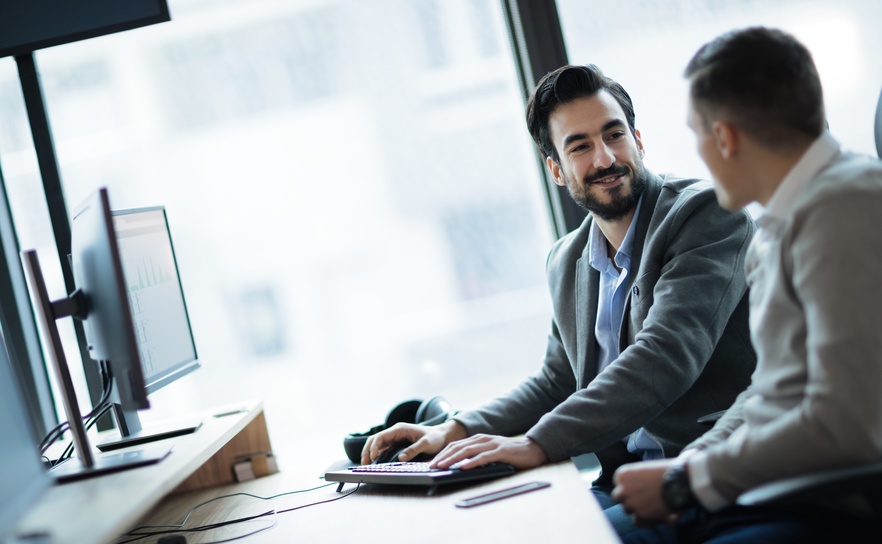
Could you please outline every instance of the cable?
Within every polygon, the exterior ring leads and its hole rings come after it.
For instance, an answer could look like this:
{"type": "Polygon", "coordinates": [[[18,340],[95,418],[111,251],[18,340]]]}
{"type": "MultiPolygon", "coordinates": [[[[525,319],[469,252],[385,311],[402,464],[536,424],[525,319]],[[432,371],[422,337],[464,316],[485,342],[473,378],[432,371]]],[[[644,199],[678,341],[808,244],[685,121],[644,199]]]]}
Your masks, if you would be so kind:
{"type": "Polygon", "coordinates": [[[256,530],[249,533],[244,534],[222,540],[212,541],[202,544],[220,544],[234,541],[243,539],[273,528],[276,524],[276,513],[277,512],[273,511],[273,516],[272,521],[269,525],[256,530]]]}
{"type": "Polygon", "coordinates": [[[266,497],[256,495],[245,492],[239,492],[216,497],[203,502],[195,506],[188,511],[183,521],[178,524],[152,525],[147,525],[138,527],[125,534],[131,534],[140,529],[157,528],[179,528],[184,526],[194,511],[210,503],[218,500],[240,496],[246,496],[261,500],[271,500],[283,496],[309,492],[330,486],[335,484],[333,482],[307,489],[286,492],[266,497]]]}
{"type": "MultiPolygon", "coordinates": [[[[84,420],[92,416],[96,409],[100,407],[109,400],[112,387],[112,383],[106,365],[105,361],[98,361],[98,367],[102,382],[102,395],[95,407],[88,413],[82,416],[84,420]]],[[[39,445],[44,452],[46,448],[57,440],[69,427],[69,421],[63,421],[47,433],[39,445]]]]}
{"type": "Polygon", "coordinates": [[[127,532],[122,536],[134,536],[135,538],[119,542],[116,544],[125,544],[137,541],[148,537],[180,533],[191,533],[202,532],[229,525],[250,521],[272,515],[274,520],[269,526],[261,528],[248,534],[214,542],[209,544],[218,544],[244,538],[272,528],[276,523],[275,518],[276,514],[285,513],[317,505],[333,502],[347,497],[359,490],[361,484],[357,484],[356,488],[345,494],[332,498],[278,511],[272,510],[256,515],[185,529],[183,526],[195,510],[217,500],[238,496],[246,496],[262,500],[271,500],[282,496],[312,491],[337,484],[330,483],[312,488],[282,493],[267,497],[263,497],[243,492],[220,496],[201,503],[190,509],[181,523],[177,525],[172,524],[168,525],[142,526],[127,532]],[[172,528],[166,530],[142,532],[137,531],[153,528],[172,528]]]}
{"type": "MultiPolygon", "coordinates": [[[[333,502],[347,497],[359,490],[361,484],[359,482],[353,490],[349,492],[344,495],[305,505],[298,506],[283,510],[280,510],[279,513],[285,513],[316,505],[333,502]]],[[[327,485],[333,485],[332,483],[327,485]]]]}
{"type": "MultiPolygon", "coordinates": [[[[85,424],[85,429],[87,430],[94,426],[100,418],[103,415],[112,408],[112,403],[106,402],[97,413],[90,417],[90,418],[85,424]]],[[[74,442],[70,442],[56,461],[56,464],[69,458],[72,456],[75,446],[74,442]]]]}
{"type": "MultiPolygon", "coordinates": [[[[70,424],[66,421],[61,424],[50,434],[45,437],[45,442],[41,443],[41,454],[45,457],[46,452],[50,449],[53,444],[62,438],[64,433],[70,429],[70,424]]],[[[106,405],[99,405],[94,408],[97,409],[101,409],[101,413],[105,413],[103,409],[106,405]]],[[[83,417],[84,421],[93,414],[91,412],[83,417]]]]}
{"type": "MultiPolygon", "coordinates": [[[[88,430],[92,428],[104,414],[114,406],[110,401],[110,395],[113,389],[113,382],[112,375],[106,361],[98,361],[98,371],[100,372],[102,380],[102,392],[101,397],[98,402],[89,413],[83,416],[84,422],[84,429],[88,430]]],[[[71,441],[54,462],[46,457],[50,464],[54,466],[70,458],[73,454],[75,444],[71,441]]],[[[62,435],[70,426],[69,422],[65,421],[57,426],[56,429],[60,429],[57,434],[42,448],[41,453],[45,453],[62,435]]]]}
{"type": "MultiPolygon", "coordinates": [[[[226,526],[262,518],[271,515],[275,516],[276,512],[274,509],[266,512],[256,515],[199,526],[187,529],[183,528],[165,530],[142,533],[137,533],[133,531],[125,534],[124,536],[135,536],[135,538],[116,543],[119,544],[124,544],[137,541],[148,537],[184,533],[197,533],[219,528],[226,526]]],[[[275,518],[270,527],[265,527],[246,535],[240,535],[243,537],[265,530],[275,525],[275,518]]]]}

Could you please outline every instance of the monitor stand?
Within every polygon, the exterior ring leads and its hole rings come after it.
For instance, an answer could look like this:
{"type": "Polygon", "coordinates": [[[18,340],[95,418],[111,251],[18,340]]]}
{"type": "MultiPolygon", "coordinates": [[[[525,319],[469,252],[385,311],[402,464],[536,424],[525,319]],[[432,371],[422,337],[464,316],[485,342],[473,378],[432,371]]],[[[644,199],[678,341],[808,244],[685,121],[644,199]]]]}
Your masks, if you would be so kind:
{"type": "Polygon", "coordinates": [[[104,440],[96,446],[100,451],[105,452],[166,439],[193,433],[201,427],[204,420],[200,417],[178,418],[150,425],[146,427],[142,426],[137,411],[125,410],[115,402],[112,407],[112,413],[114,421],[119,433],[104,440]]]}
{"type": "Polygon", "coordinates": [[[48,341],[47,347],[59,386],[61,396],[77,455],[48,471],[58,484],[120,471],[151,464],[158,463],[170,453],[171,447],[152,450],[145,449],[112,455],[95,456],[92,451],[63,349],[56,321],[66,317],[79,317],[85,314],[82,292],[76,292],[69,297],[54,301],[49,298],[36,250],[25,250],[20,253],[35,303],[37,318],[48,341]]]}
{"type": "Polygon", "coordinates": [[[142,448],[135,450],[110,454],[95,456],[92,464],[87,466],[78,458],[70,458],[60,463],[47,472],[58,483],[65,483],[84,479],[105,474],[127,470],[133,468],[155,464],[164,459],[171,451],[171,446],[155,447],[142,448]]]}

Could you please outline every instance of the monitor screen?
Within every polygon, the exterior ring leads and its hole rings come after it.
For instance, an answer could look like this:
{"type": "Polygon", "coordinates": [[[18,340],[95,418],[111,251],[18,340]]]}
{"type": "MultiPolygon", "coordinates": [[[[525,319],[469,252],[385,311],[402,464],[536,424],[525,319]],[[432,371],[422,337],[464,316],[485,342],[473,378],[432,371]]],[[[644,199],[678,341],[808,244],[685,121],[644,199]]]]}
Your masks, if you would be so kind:
{"type": "Polygon", "coordinates": [[[91,359],[108,361],[114,380],[113,417],[119,436],[99,442],[98,449],[105,451],[193,432],[200,426],[202,420],[189,420],[161,428],[143,429],[138,411],[149,407],[147,395],[187,374],[199,367],[164,207],[111,212],[106,189],[102,188],[80,205],[71,222],[72,244],[72,261],[76,287],[86,295],[87,313],[83,325],[91,359]]]}
{"type": "Polygon", "coordinates": [[[36,438],[32,434],[17,380],[9,360],[2,338],[0,336],[0,542],[13,541],[13,527],[23,513],[33,506],[51,482],[40,461],[36,438]]]}
{"type": "Polygon", "coordinates": [[[171,20],[166,0],[0,0],[0,57],[26,54],[39,49],[113,33],[171,20]]]}
{"type": "Polygon", "coordinates": [[[165,211],[162,206],[135,210],[118,210],[113,212],[113,222],[119,246],[120,254],[145,382],[150,393],[196,369],[199,364],[165,211]]]}
{"type": "MultiPolygon", "coordinates": [[[[165,208],[157,206],[147,208],[116,210],[112,211],[112,229],[117,242],[126,296],[133,328],[145,393],[152,393],[199,368],[201,364],[198,359],[165,208]]],[[[106,439],[98,444],[99,450],[106,451],[190,433],[198,429],[202,422],[201,418],[186,417],[145,427],[141,422],[138,409],[124,403],[113,405],[113,416],[119,436],[106,439]]],[[[116,368],[111,359],[111,368],[116,368]]]]}

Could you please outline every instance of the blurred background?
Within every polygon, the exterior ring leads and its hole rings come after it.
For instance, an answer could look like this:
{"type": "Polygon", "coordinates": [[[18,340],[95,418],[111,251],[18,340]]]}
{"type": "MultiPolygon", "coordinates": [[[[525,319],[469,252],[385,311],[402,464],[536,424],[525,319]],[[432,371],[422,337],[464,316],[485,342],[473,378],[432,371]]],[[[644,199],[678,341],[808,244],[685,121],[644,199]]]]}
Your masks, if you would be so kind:
{"type": "MultiPolygon", "coordinates": [[[[558,234],[539,161],[523,121],[524,101],[501,2],[492,0],[168,0],[172,21],[35,52],[55,144],[66,204],[70,210],[98,187],[108,187],[113,209],[166,205],[201,369],[155,394],[145,422],[251,398],[262,398],[274,443],[321,442],[343,457],[342,436],[380,424],[398,401],[443,395],[458,409],[475,408],[540,368],[551,317],[544,275],[545,255],[558,234]]],[[[882,84],[882,3],[872,0],[622,0],[617,2],[558,0],[556,7],[570,63],[596,63],[631,93],[651,170],[687,176],[707,177],[686,124],[685,64],[700,44],[729,29],[754,24],[777,26],[795,33],[814,53],[824,85],[831,131],[849,149],[873,154],[873,114],[882,84]]],[[[0,61],[0,164],[21,249],[37,248],[53,299],[66,295],[15,62],[4,57],[0,61]]],[[[85,387],[70,319],[58,321],[78,387],[85,387]]],[[[78,395],[85,411],[89,408],[88,393],[78,395]]]]}

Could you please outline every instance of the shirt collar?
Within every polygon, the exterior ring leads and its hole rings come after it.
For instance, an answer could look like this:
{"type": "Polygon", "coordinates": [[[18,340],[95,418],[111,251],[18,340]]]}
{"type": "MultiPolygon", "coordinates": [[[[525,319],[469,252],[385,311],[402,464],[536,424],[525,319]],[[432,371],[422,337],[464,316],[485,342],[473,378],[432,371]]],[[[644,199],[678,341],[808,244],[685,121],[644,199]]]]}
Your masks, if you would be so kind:
{"type": "Polygon", "coordinates": [[[786,219],[792,211],[798,196],[816,175],[839,151],[839,144],[828,131],[824,131],[809,147],[803,155],[787,174],[774,192],[765,209],[765,215],[771,218],[782,220],[786,219]]]}
{"type": "MultiPolygon", "coordinates": [[[[606,239],[596,222],[593,222],[591,229],[589,244],[589,264],[598,271],[604,271],[606,267],[606,260],[608,257],[606,247],[606,239]]],[[[614,258],[616,265],[622,268],[626,268],[630,266],[630,257],[636,230],[636,226],[638,219],[643,198],[642,194],[638,200],[628,229],[621,245],[614,258]]]]}

